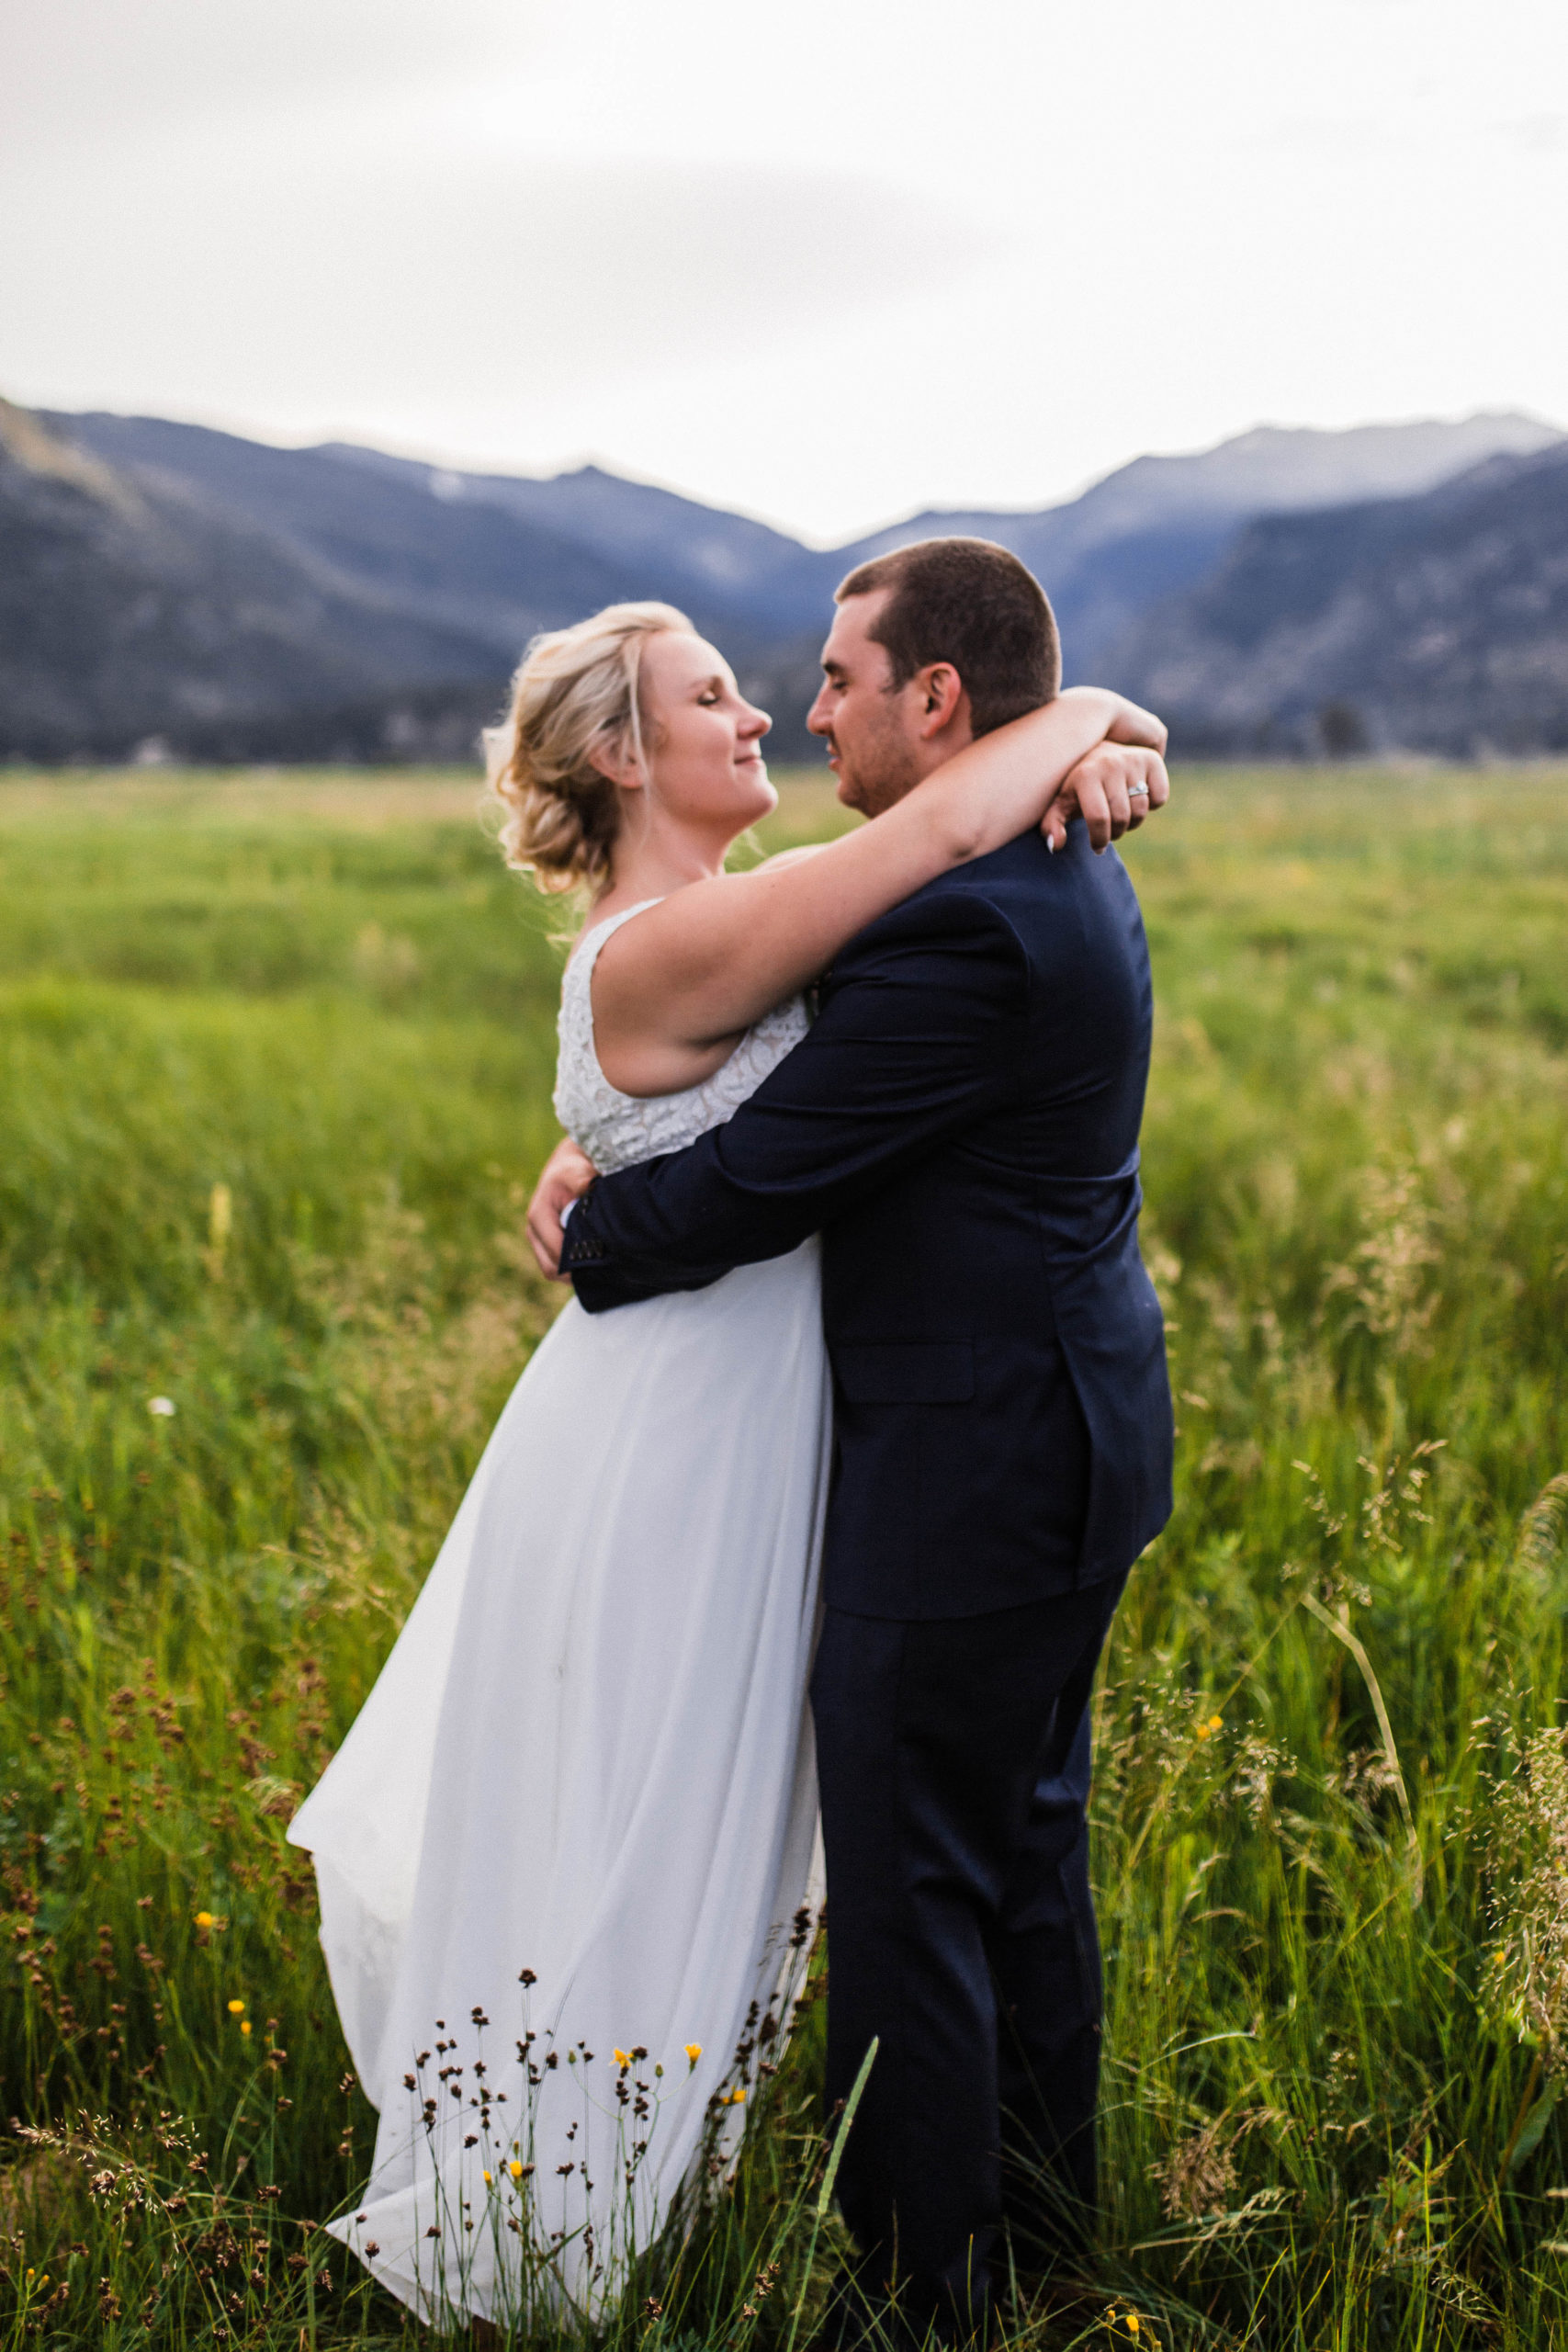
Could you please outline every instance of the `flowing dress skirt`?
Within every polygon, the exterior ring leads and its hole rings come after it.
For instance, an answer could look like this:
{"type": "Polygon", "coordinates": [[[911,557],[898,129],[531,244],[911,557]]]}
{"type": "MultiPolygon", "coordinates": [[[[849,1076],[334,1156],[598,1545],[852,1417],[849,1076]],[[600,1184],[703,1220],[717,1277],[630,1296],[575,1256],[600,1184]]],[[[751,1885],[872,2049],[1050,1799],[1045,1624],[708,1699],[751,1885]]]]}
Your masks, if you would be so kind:
{"type": "Polygon", "coordinates": [[[830,1434],[816,1240],[783,1259],[734,1272],[712,1287],[590,1317],[573,1300],[552,1327],[512,1394],[429,1578],[359,1718],[288,1834],[313,1855],[332,1986],[359,2078],[380,2115],[373,2173],[355,2217],[333,2226],[391,2290],[428,2316],[467,2311],[506,2321],[541,2296],[591,2312],[615,2295],[631,2247],[648,2244],[703,2153],[751,2013],[773,2002],[801,1907],[815,1897],[816,1782],[807,1694],[830,1434]]]}

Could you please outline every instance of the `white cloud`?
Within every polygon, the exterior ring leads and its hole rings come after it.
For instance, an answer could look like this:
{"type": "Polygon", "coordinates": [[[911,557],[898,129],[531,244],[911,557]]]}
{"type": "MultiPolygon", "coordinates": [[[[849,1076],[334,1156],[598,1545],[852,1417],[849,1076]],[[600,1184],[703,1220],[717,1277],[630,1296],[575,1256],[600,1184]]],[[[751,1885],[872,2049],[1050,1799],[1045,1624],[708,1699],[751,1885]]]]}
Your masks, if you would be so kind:
{"type": "Polygon", "coordinates": [[[309,96],[352,110],[375,93],[541,64],[555,50],[548,12],[528,0],[6,0],[0,19],[0,150],[76,148],[164,137],[189,123],[242,120],[309,96]]]}
{"type": "Polygon", "coordinates": [[[1499,123],[1493,127],[1504,141],[1529,153],[1555,154],[1568,148],[1568,113],[1547,114],[1542,112],[1499,123]]]}

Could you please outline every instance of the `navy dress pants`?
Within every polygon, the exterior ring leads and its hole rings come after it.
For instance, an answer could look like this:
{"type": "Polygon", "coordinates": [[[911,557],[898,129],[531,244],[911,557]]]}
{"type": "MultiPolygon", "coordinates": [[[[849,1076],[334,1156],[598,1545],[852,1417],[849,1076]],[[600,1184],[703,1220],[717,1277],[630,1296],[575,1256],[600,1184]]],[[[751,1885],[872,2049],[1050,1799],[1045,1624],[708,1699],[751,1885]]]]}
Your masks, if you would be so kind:
{"type": "Polygon", "coordinates": [[[873,2036],[881,2043],[838,2174],[841,2209],[862,2253],[856,2285],[876,2297],[896,2278],[910,2318],[963,2331],[983,2324],[1006,2224],[1019,2267],[1033,2270],[1085,2236],[1095,2201],[1094,2120],[1101,2008],[1100,1962],[1088,1871],[1089,1707],[1096,1664],[1125,1579],[1115,1577],[1071,1593],[984,1617],[908,1623],[827,1611],[811,1684],[828,1869],[829,1962],[827,2089],[829,2110],[848,2096],[873,2036]]]}

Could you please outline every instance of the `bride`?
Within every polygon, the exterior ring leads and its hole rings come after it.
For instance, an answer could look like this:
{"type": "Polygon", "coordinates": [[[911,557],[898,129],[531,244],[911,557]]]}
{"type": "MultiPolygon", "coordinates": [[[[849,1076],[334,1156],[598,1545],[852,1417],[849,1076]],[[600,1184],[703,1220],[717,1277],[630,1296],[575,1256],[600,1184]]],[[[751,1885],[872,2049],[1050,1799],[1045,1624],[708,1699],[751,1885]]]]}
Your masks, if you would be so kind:
{"type": "MultiPolygon", "coordinates": [[[[536,2300],[589,2313],[607,2302],[703,2162],[721,2162],[760,2069],[772,2070],[810,1925],[817,1792],[806,1692],[830,1429],[815,1239],[784,1257],[595,1319],[569,1303],[516,1385],[402,1634],[347,1739],[288,1832],[314,1859],[328,1970],[355,2066],[380,2118],[372,2176],[355,2216],[332,2225],[384,2284],[425,2316],[521,2320],[536,2300]]],[[[732,842],[776,804],[760,748],[771,721],[744,700],[726,662],[672,607],[632,603],[534,642],[490,748],[507,858],[548,890],[583,887],[592,910],[563,977],[556,1109],[567,1132],[605,1170],[681,1147],[728,1117],[807,1031],[803,991],[854,933],[938,875],[1040,824],[1077,763],[1105,740],[1159,741],[1155,721],[1110,693],[1077,688],[967,747],[870,826],[732,876],[722,870],[732,842]]]]}

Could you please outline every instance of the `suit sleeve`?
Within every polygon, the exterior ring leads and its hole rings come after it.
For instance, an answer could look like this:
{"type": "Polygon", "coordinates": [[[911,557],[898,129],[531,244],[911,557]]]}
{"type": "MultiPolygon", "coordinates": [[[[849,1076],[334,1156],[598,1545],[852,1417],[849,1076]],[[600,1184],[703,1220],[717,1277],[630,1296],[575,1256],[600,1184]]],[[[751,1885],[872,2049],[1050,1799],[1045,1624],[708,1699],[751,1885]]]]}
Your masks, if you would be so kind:
{"type": "Polygon", "coordinates": [[[684,1149],[597,1180],[569,1220],[562,1260],[584,1307],[594,1313],[665,1291],[704,1288],[735,1266],[782,1255],[968,1125],[1008,1092],[1027,1012],[1030,974],[1020,941],[1003,916],[985,902],[953,893],[937,904],[898,909],[845,952],[811,1032],[728,1121],[684,1149]]]}

